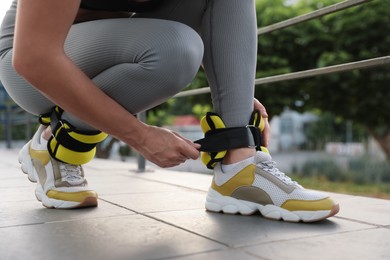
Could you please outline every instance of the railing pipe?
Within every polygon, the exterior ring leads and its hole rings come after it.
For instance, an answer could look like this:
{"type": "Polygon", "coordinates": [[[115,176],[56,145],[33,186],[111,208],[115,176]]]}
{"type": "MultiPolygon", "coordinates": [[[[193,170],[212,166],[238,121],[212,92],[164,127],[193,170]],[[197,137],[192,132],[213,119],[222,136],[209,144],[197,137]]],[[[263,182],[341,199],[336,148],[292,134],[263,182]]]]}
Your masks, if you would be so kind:
{"type": "Polygon", "coordinates": [[[260,35],[272,32],[273,31],[285,28],[294,25],[310,20],[326,15],[332,13],[336,12],[355,6],[368,2],[373,0],[347,0],[342,2],[326,7],[319,9],[309,13],[292,18],[284,21],[267,26],[258,29],[257,33],[260,35]]]}
{"type": "MultiPolygon", "coordinates": [[[[382,57],[376,58],[371,59],[348,63],[337,65],[314,69],[278,75],[255,79],[255,85],[260,85],[264,84],[297,79],[317,76],[335,73],[338,72],[343,72],[358,69],[364,69],[373,67],[377,66],[381,66],[390,64],[390,56],[386,56],[382,57]]],[[[191,90],[183,91],[175,95],[173,98],[204,94],[210,92],[210,87],[205,87],[203,88],[195,89],[191,90]]]]}
{"type": "MultiPolygon", "coordinates": [[[[144,157],[139,153],[138,152],[137,158],[138,164],[138,168],[137,172],[140,173],[144,173],[146,170],[146,161],[144,157]]],[[[143,111],[137,114],[137,118],[142,122],[146,122],[146,111],[143,111]]]]}

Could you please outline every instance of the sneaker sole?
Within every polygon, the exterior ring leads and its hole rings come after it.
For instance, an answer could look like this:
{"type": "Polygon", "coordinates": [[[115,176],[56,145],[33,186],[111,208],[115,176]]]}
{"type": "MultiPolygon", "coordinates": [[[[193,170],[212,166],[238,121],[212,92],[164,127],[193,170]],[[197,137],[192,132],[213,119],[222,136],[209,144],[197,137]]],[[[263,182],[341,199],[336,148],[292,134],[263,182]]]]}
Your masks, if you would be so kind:
{"type": "Polygon", "coordinates": [[[29,155],[29,149],[31,141],[28,142],[28,143],[24,145],[22,149],[20,151],[18,156],[18,160],[21,166],[22,172],[27,175],[30,182],[37,183],[38,177],[38,176],[34,167],[33,166],[31,159],[31,158],[29,155]]]}
{"type": "Polygon", "coordinates": [[[38,201],[39,201],[47,208],[68,209],[90,207],[96,207],[98,204],[97,197],[86,197],[83,201],[79,202],[58,200],[47,197],[40,183],[39,182],[38,175],[33,165],[31,158],[29,154],[30,141],[26,144],[23,147],[19,153],[18,160],[21,165],[22,172],[28,176],[28,178],[31,182],[36,183],[35,195],[38,201]]]}
{"type": "Polygon", "coordinates": [[[45,195],[44,194],[42,201],[42,205],[46,207],[46,208],[65,209],[85,208],[88,207],[95,207],[99,204],[96,197],[87,197],[81,202],[77,202],[67,201],[57,200],[49,198],[45,195]]]}
{"type": "Polygon", "coordinates": [[[207,197],[205,206],[208,211],[219,213],[232,214],[251,215],[260,212],[262,216],[268,219],[277,220],[282,220],[288,222],[313,222],[320,221],[335,215],[339,212],[339,204],[334,204],[331,210],[311,211],[289,211],[274,205],[263,205],[243,200],[236,199],[231,197],[222,195],[210,188],[207,197]]]}

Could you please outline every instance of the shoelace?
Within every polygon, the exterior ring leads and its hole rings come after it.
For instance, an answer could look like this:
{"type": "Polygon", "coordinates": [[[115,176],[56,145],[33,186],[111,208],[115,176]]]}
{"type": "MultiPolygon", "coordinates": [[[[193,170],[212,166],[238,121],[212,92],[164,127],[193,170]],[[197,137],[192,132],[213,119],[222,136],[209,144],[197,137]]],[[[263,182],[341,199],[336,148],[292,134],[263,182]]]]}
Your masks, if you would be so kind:
{"type": "Polygon", "coordinates": [[[276,162],[274,161],[262,161],[264,162],[260,162],[256,165],[258,166],[265,171],[271,174],[279,179],[285,183],[289,185],[293,185],[300,186],[296,181],[294,181],[284,173],[279,170],[276,166],[276,162]]]}
{"type": "Polygon", "coordinates": [[[81,174],[81,166],[79,165],[74,165],[70,164],[60,163],[59,168],[60,166],[60,172],[61,170],[63,180],[68,182],[71,183],[80,183],[80,184],[84,182],[84,178],[81,174]]]}

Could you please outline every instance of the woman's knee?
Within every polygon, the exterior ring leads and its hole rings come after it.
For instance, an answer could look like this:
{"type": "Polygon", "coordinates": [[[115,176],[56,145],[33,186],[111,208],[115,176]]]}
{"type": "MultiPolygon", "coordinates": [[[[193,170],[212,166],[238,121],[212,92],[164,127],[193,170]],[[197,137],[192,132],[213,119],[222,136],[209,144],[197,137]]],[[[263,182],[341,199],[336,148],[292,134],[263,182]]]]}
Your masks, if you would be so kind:
{"type": "Polygon", "coordinates": [[[12,50],[9,51],[0,58],[0,79],[9,96],[12,98],[15,103],[26,111],[32,114],[37,115],[48,112],[53,105],[42,93],[38,91],[30,84],[19,75],[14,69],[12,63],[12,50]]]}
{"type": "Polygon", "coordinates": [[[176,22],[171,22],[175,24],[167,37],[169,37],[169,41],[163,50],[164,54],[161,60],[161,70],[165,72],[165,76],[169,75],[167,84],[168,83],[173,92],[178,92],[192,81],[200,67],[203,57],[203,53],[204,49],[202,40],[198,34],[194,30],[187,26],[176,22]]]}

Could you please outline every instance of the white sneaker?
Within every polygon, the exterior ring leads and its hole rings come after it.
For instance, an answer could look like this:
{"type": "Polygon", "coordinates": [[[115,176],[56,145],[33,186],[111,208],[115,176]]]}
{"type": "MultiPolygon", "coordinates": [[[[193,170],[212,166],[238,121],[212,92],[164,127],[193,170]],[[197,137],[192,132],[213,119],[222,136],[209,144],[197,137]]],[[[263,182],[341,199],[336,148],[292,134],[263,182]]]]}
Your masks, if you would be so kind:
{"type": "Polygon", "coordinates": [[[41,135],[45,128],[44,126],[40,126],[34,136],[21,150],[19,154],[19,161],[23,172],[28,175],[28,179],[33,182],[37,182],[35,193],[36,197],[45,207],[52,208],[60,208],[64,209],[97,206],[97,200],[98,196],[96,192],[88,188],[87,182],[84,177],[84,173],[81,165],[73,165],[60,162],[52,158],[48,153],[46,144],[40,142],[41,135]]]}
{"type": "Polygon", "coordinates": [[[243,215],[249,215],[259,211],[264,217],[277,220],[282,220],[292,222],[312,222],[322,220],[335,215],[339,210],[339,205],[323,193],[307,190],[277,169],[275,163],[268,153],[257,151],[253,162],[245,160],[234,169],[227,173],[222,172],[220,163],[215,166],[213,182],[209,189],[206,201],[206,209],[210,211],[234,214],[239,213],[243,215]]]}

